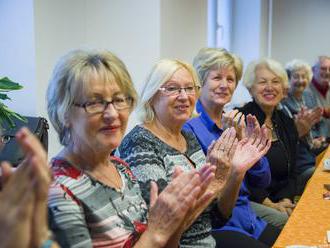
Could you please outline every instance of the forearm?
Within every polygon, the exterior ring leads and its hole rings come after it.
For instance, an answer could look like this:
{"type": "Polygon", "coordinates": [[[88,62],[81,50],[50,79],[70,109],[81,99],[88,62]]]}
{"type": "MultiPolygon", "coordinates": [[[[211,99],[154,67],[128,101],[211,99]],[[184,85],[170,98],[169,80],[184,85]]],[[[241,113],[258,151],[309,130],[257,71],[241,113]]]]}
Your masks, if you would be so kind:
{"type": "Polygon", "coordinates": [[[217,205],[219,211],[222,215],[222,216],[226,218],[230,217],[232,210],[235,206],[239,192],[242,181],[244,177],[244,174],[233,171],[229,176],[228,180],[225,186],[218,196],[217,205]]]}

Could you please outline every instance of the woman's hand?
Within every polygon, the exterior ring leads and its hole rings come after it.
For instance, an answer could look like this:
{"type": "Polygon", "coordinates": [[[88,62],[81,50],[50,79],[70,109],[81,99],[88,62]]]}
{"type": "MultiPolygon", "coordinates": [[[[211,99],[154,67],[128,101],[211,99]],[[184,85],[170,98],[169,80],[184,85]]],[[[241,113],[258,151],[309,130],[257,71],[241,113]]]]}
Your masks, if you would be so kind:
{"type": "Polygon", "coordinates": [[[319,107],[312,109],[308,110],[308,109],[304,107],[294,116],[295,123],[298,133],[299,137],[302,137],[306,135],[315,124],[319,122],[322,115],[323,109],[319,107]]]}
{"type": "Polygon", "coordinates": [[[275,209],[281,212],[285,213],[289,216],[290,216],[295,206],[295,204],[293,204],[291,200],[287,198],[283,198],[283,199],[276,203],[272,202],[269,198],[266,198],[263,203],[263,204],[267,206],[275,209]]]}
{"type": "MultiPolygon", "coordinates": [[[[25,127],[16,134],[16,138],[25,154],[25,159],[14,173],[11,169],[11,166],[7,163],[2,163],[3,180],[4,186],[3,190],[0,194],[0,222],[4,223],[6,232],[2,238],[4,247],[30,247],[40,247],[43,242],[48,238],[47,201],[48,188],[50,181],[50,175],[47,163],[47,156],[39,141],[25,127]]],[[[0,230],[0,237],[4,234],[0,230]]]]}
{"type": "Polygon", "coordinates": [[[208,149],[207,156],[206,158],[208,163],[209,163],[217,167],[216,168],[215,178],[210,185],[209,190],[213,191],[215,194],[219,193],[226,183],[229,174],[232,166],[232,159],[238,143],[238,141],[236,137],[236,133],[235,128],[232,127],[225,130],[222,134],[217,141],[212,142],[208,149]]]}
{"type": "Polygon", "coordinates": [[[32,236],[31,243],[32,247],[40,247],[44,241],[48,239],[49,234],[48,225],[48,217],[47,208],[48,192],[49,186],[51,182],[51,175],[49,167],[47,161],[47,155],[41,144],[37,138],[28,131],[30,130],[23,128],[16,136],[17,139],[22,148],[25,153],[25,157],[29,164],[33,169],[34,191],[35,196],[34,207],[34,213],[32,221],[32,225],[40,228],[32,228],[32,236]]]}
{"type": "Polygon", "coordinates": [[[245,131],[246,127],[245,119],[245,115],[235,109],[226,113],[222,114],[221,122],[223,130],[226,130],[227,128],[234,127],[235,129],[238,140],[240,140],[245,137],[244,136],[245,131]]]}
{"type": "Polygon", "coordinates": [[[150,208],[148,222],[148,227],[143,236],[148,236],[154,246],[158,246],[162,247],[165,246],[171,237],[179,228],[182,224],[188,212],[196,203],[201,191],[201,177],[197,171],[194,170],[189,172],[176,173],[175,177],[165,189],[158,195],[158,188],[155,182],[151,182],[150,199],[150,208]]]}
{"type": "MultiPolygon", "coordinates": [[[[249,134],[245,138],[238,142],[238,144],[233,157],[232,162],[233,172],[239,175],[244,176],[247,170],[248,170],[263,156],[267,153],[271,145],[271,139],[269,131],[265,125],[261,128],[257,125],[254,125],[249,134]]],[[[251,121],[254,122],[253,118],[256,118],[251,116],[251,121]]]]}
{"type": "Polygon", "coordinates": [[[26,164],[24,164],[13,173],[12,172],[10,163],[2,162],[1,167],[2,173],[5,178],[4,181],[3,189],[0,193],[0,218],[1,228],[0,233],[1,247],[29,247],[31,239],[32,220],[34,200],[34,194],[30,194],[27,192],[33,192],[33,186],[30,167],[26,164]]]}
{"type": "Polygon", "coordinates": [[[208,192],[208,187],[213,180],[214,179],[216,167],[209,164],[205,164],[198,172],[201,180],[201,184],[200,186],[201,190],[198,196],[197,197],[196,202],[190,209],[186,215],[182,226],[178,232],[187,230],[198,217],[208,206],[212,201],[214,198],[214,193],[209,191],[208,192]]]}

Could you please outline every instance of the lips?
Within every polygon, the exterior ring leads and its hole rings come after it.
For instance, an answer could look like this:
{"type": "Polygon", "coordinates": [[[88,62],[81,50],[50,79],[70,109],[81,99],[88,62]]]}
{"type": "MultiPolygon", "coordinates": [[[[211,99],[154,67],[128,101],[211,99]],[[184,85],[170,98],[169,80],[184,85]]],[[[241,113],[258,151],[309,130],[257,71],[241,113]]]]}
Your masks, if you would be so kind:
{"type": "Polygon", "coordinates": [[[120,125],[109,125],[111,126],[106,126],[101,128],[100,131],[100,132],[107,133],[113,133],[120,129],[120,125]]]}
{"type": "Polygon", "coordinates": [[[230,95],[228,93],[222,92],[215,92],[216,95],[220,97],[227,97],[230,95]]]}
{"type": "Polygon", "coordinates": [[[174,107],[176,108],[174,109],[177,109],[181,111],[187,111],[185,110],[189,109],[189,105],[179,105],[174,107]]]}
{"type": "Polygon", "coordinates": [[[276,98],[276,95],[271,93],[267,93],[269,94],[263,94],[263,98],[269,101],[270,101],[276,98]]]}

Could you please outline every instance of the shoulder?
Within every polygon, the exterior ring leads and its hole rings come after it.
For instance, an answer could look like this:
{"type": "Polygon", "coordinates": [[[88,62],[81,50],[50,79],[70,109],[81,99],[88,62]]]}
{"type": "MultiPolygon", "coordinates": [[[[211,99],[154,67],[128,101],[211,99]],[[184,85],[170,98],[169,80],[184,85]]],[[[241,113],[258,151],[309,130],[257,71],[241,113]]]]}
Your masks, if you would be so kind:
{"type": "Polygon", "coordinates": [[[146,129],[140,126],[137,126],[131,130],[124,138],[118,148],[120,155],[122,158],[122,154],[131,153],[136,151],[145,150],[153,150],[155,147],[156,140],[154,136],[146,129]]]}

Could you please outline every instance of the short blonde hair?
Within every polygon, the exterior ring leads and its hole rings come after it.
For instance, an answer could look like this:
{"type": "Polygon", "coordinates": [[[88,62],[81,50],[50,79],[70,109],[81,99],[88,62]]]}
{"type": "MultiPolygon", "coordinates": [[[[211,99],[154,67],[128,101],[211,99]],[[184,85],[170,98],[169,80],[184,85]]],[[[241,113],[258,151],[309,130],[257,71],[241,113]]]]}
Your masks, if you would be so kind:
{"type": "Polygon", "coordinates": [[[312,80],[313,74],[311,66],[306,62],[302,60],[297,59],[293,59],[293,60],[287,63],[285,67],[289,80],[291,80],[291,78],[292,74],[298,70],[303,70],[306,72],[307,76],[308,83],[309,82],[312,80]]]}
{"type": "Polygon", "coordinates": [[[201,49],[198,53],[193,60],[193,65],[199,77],[202,87],[205,82],[209,72],[211,70],[229,67],[233,67],[236,77],[236,85],[242,76],[243,66],[242,60],[236,55],[227,51],[226,49],[222,48],[210,48],[206,47],[201,49]]]}
{"type": "Polygon", "coordinates": [[[243,83],[249,91],[256,82],[256,71],[260,66],[264,66],[276,75],[280,80],[284,89],[289,87],[288,84],[288,77],[286,72],[282,65],[277,61],[269,58],[261,58],[261,59],[253,61],[252,62],[248,64],[247,68],[244,74],[243,83]]]}
{"type": "Polygon", "coordinates": [[[197,75],[193,67],[188,63],[176,59],[170,60],[172,59],[163,59],[154,65],[150,73],[147,78],[141,93],[140,97],[140,101],[137,108],[137,112],[139,117],[139,121],[143,123],[149,123],[153,121],[155,116],[154,110],[152,106],[151,107],[152,100],[158,91],[161,86],[169,80],[176,71],[183,68],[187,70],[191,75],[193,79],[194,86],[200,86],[199,80],[197,75]]]}
{"type": "Polygon", "coordinates": [[[74,50],[60,58],[54,69],[53,73],[50,80],[47,92],[47,107],[49,118],[51,122],[58,134],[61,145],[67,146],[71,141],[70,134],[70,130],[67,126],[66,122],[67,116],[73,105],[80,98],[82,93],[87,91],[92,78],[96,75],[102,80],[107,83],[111,83],[116,82],[121,90],[125,94],[133,100],[132,109],[135,105],[137,100],[137,94],[135,90],[130,76],[123,62],[111,52],[107,51],[79,50],[74,50]]]}

